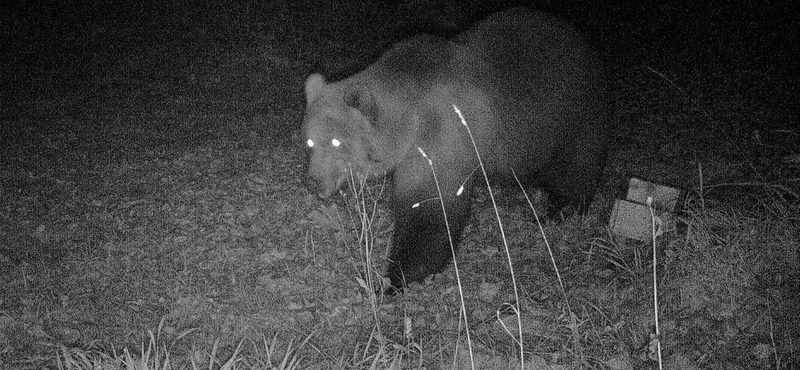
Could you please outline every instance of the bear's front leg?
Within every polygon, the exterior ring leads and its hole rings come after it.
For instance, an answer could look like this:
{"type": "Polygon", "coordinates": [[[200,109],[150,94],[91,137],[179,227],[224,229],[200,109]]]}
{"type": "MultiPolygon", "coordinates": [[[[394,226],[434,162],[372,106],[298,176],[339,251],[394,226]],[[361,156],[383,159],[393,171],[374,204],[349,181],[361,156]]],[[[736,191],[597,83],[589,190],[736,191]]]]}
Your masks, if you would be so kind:
{"type": "MultiPolygon", "coordinates": [[[[442,211],[442,206],[438,198],[431,198],[414,207],[414,202],[403,202],[398,200],[394,207],[395,213],[395,223],[393,243],[389,256],[389,263],[387,269],[387,275],[392,285],[384,293],[390,295],[402,291],[405,286],[412,282],[421,281],[430,275],[441,272],[450,262],[452,258],[451,241],[442,211]]],[[[453,249],[457,250],[461,234],[469,219],[470,205],[470,192],[466,191],[459,196],[451,195],[445,201],[453,249]]]]}

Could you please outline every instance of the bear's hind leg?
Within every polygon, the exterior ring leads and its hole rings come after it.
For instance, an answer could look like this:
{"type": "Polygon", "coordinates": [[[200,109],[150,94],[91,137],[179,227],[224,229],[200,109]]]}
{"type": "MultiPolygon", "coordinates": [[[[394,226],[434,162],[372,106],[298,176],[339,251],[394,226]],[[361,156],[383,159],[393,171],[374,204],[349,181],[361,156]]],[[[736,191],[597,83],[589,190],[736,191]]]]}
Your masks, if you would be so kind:
{"type": "Polygon", "coordinates": [[[548,217],[558,221],[562,215],[568,215],[575,213],[585,215],[593,199],[605,162],[605,150],[601,135],[589,132],[579,136],[571,150],[562,151],[558,157],[540,172],[541,181],[547,193],[550,205],[548,217]]]}

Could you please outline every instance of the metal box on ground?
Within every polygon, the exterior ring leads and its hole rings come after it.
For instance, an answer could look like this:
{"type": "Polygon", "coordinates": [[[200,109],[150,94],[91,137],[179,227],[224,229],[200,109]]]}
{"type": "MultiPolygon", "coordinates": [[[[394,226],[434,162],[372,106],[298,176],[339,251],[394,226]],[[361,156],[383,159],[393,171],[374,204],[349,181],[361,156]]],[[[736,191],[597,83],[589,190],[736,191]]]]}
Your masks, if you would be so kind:
{"type": "Polygon", "coordinates": [[[652,198],[653,213],[656,223],[656,237],[664,233],[674,231],[678,228],[678,220],[677,215],[682,209],[683,201],[686,195],[682,189],[650,182],[637,177],[630,177],[624,193],[624,200],[616,200],[610,218],[609,227],[615,234],[629,238],[641,240],[651,240],[653,231],[651,214],[647,204],[648,197],[652,198]]]}

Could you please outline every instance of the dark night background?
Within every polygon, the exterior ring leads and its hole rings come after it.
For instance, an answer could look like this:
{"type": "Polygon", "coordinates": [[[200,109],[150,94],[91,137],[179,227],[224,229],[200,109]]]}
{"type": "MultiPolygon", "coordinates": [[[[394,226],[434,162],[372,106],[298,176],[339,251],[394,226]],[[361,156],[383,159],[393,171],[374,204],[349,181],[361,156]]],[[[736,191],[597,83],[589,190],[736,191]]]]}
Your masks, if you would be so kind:
{"type": "MultiPolygon", "coordinates": [[[[5,99],[24,100],[31,98],[44,75],[54,75],[54,82],[67,84],[97,74],[110,67],[102,62],[134,54],[146,54],[152,50],[180,46],[183,51],[173,58],[148,56],[152,63],[172,64],[154,66],[148,71],[151,78],[169,79],[173,71],[210,48],[258,47],[266,32],[292,57],[300,58],[307,68],[335,74],[343,74],[366,63],[393,41],[421,30],[449,34],[497,9],[526,2],[464,0],[460,2],[417,1],[373,2],[300,1],[277,5],[281,2],[144,2],[128,5],[107,1],[81,3],[56,1],[3,3],[2,23],[5,99]],[[353,63],[333,66],[321,55],[334,47],[353,63]]],[[[682,77],[675,82],[708,85],[719,85],[721,79],[736,80],[741,86],[731,86],[750,100],[773,106],[797,108],[797,43],[798,21],[788,1],[645,1],[636,3],[603,1],[570,2],[532,1],[529,6],[563,16],[578,26],[606,56],[613,75],[619,71],[645,65],[657,69],[664,69],[682,77]]],[[[4,115],[13,112],[14,105],[6,105],[4,115]]]]}
{"type": "MultiPolygon", "coordinates": [[[[304,189],[300,128],[304,106],[303,82],[311,71],[341,79],[367,66],[394,42],[421,31],[450,36],[493,11],[520,4],[562,16],[573,23],[605,58],[615,107],[611,157],[593,221],[549,225],[571,269],[570,296],[586,300],[605,315],[583,318],[597,329],[584,341],[585,358],[569,362],[558,356],[567,323],[541,336],[535,353],[573,368],[650,368],[654,363],[645,357],[648,341],[648,269],[622,268],[600,278],[575,266],[606,233],[605,221],[619,182],[629,173],[688,189],[703,232],[667,240],[665,301],[673,300],[664,315],[673,325],[664,337],[672,368],[763,369],[798,367],[796,302],[798,253],[796,241],[798,225],[798,179],[800,172],[798,14],[792,1],[425,1],[197,1],[12,1],[0,5],[0,369],[52,367],[59,348],[90,350],[141,344],[164,318],[164,335],[182,343],[174,348],[208,348],[218,338],[229,356],[240,338],[277,337],[286,352],[313,331],[312,347],[293,347],[307,363],[324,363],[335,357],[349,366],[360,361],[339,357],[353,348],[329,350],[325,336],[344,332],[330,322],[368,322],[372,316],[353,279],[336,219],[337,205],[322,205],[304,189]],[[612,285],[614,298],[591,296],[612,285]],[[185,338],[176,334],[187,328],[201,328],[185,338]],[[728,249],[733,240],[748,246],[728,249]],[[707,285],[686,293],[697,281],[707,285]],[[696,249],[675,246],[703,244],[696,249]]],[[[558,312],[561,295],[538,274],[550,260],[539,255],[526,260],[531,305],[558,312]]],[[[403,297],[421,303],[408,311],[420,318],[447,304],[425,291],[403,297]]],[[[629,243],[608,242],[623,251],[612,265],[641,262],[629,243]]],[[[355,348],[372,338],[368,327],[340,341],[355,348]]],[[[493,281],[492,269],[476,261],[477,282],[493,281]]],[[[518,232],[522,240],[533,240],[538,230],[518,232]]],[[[464,258],[484,258],[468,246],[464,258]]],[[[402,316],[387,315],[386,323],[402,323],[402,316]]],[[[427,317],[424,327],[439,324],[440,317],[427,317]]]]}

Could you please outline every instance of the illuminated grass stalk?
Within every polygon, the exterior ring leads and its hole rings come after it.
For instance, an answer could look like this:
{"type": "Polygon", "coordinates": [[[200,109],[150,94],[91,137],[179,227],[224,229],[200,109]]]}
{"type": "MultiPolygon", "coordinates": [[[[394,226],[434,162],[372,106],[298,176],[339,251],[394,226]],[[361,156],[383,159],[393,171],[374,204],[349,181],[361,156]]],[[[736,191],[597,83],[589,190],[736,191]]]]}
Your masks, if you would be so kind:
{"type": "MultiPolygon", "coordinates": [[[[378,338],[383,339],[378,312],[377,294],[375,292],[374,286],[378,285],[381,290],[384,288],[382,283],[376,284],[373,275],[377,276],[380,281],[380,273],[374,267],[372,263],[372,252],[374,248],[373,222],[377,211],[377,201],[373,201],[372,206],[368,208],[367,201],[367,196],[365,193],[367,178],[365,175],[357,174],[349,167],[348,176],[348,182],[352,195],[355,200],[355,206],[359,221],[359,230],[358,243],[363,254],[362,256],[364,264],[363,271],[363,280],[357,279],[359,284],[366,292],[371,304],[371,309],[375,323],[375,328],[378,334],[378,338]]],[[[381,190],[376,199],[379,199],[383,192],[384,186],[381,186],[381,190]]]]}
{"type": "Polygon", "coordinates": [[[565,291],[565,288],[551,248],[537,213],[531,202],[528,195],[512,168],[513,177],[522,191],[525,198],[534,215],[534,217],[539,227],[540,233],[542,237],[548,252],[557,277],[558,282],[568,310],[571,312],[565,291]]]}
{"type": "MultiPolygon", "coordinates": [[[[647,197],[647,205],[651,216],[652,254],[652,266],[653,288],[654,315],[655,325],[655,337],[654,339],[657,351],[659,369],[663,369],[662,360],[660,341],[660,331],[658,311],[659,311],[658,299],[657,268],[657,258],[656,254],[657,250],[656,238],[659,230],[657,230],[657,218],[654,213],[653,204],[653,197],[647,197]]],[[[660,219],[658,228],[660,228],[660,219]]]]}
{"type": "MultiPolygon", "coordinates": [[[[457,263],[456,254],[446,210],[441,190],[435,170],[431,159],[427,155],[422,148],[418,147],[417,148],[420,153],[426,160],[431,169],[439,198],[442,209],[444,219],[451,251],[456,278],[459,291],[459,295],[461,306],[461,311],[465,326],[465,330],[467,338],[469,357],[470,355],[471,368],[474,370],[474,357],[466,312],[464,297],[460,275],[457,263]]],[[[457,344],[455,348],[459,348],[457,344]]]]}
{"type": "Polygon", "coordinates": [[[460,109],[453,103],[454,111],[458,116],[462,125],[466,128],[476,154],[488,191],[493,207],[499,227],[508,264],[510,271],[515,299],[515,305],[513,306],[516,316],[519,336],[518,341],[520,349],[520,356],[521,368],[524,370],[525,359],[524,354],[522,323],[520,311],[520,301],[516,279],[506,237],[504,232],[504,228],[502,223],[492,189],[489,183],[488,176],[472,133],[460,109]]]}

